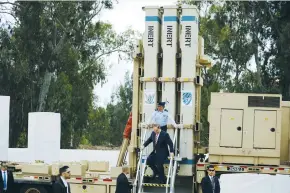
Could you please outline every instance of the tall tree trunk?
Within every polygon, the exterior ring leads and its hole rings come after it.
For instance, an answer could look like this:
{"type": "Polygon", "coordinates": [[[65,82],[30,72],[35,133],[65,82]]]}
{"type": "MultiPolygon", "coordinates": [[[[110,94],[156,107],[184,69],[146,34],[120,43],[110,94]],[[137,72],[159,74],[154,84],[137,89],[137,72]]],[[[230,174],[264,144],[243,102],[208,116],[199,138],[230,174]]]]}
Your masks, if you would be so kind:
{"type": "Polygon", "coordinates": [[[46,99],[49,89],[51,82],[51,80],[53,73],[49,72],[46,70],[42,83],[41,89],[40,90],[39,99],[39,103],[38,110],[36,111],[40,112],[44,111],[46,99]]]}
{"type": "Polygon", "coordinates": [[[255,60],[257,73],[257,78],[256,76],[257,80],[257,86],[260,88],[262,88],[263,84],[262,86],[261,73],[261,66],[260,59],[258,55],[259,50],[259,46],[257,44],[256,46],[257,48],[254,55],[255,56],[255,60]]]}

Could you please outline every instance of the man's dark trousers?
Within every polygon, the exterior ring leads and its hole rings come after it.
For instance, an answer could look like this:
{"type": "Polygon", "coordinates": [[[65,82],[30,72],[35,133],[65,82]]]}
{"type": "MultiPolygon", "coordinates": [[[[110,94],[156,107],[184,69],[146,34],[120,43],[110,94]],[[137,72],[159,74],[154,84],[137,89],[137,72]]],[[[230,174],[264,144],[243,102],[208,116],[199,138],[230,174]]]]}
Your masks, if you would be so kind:
{"type": "Polygon", "coordinates": [[[167,132],[167,125],[163,126],[161,126],[160,129],[166,132],[167,132]]]}
{"type": "Polygon", "coordinates": [[[163,183],[165,183],[165,181],[164,169],[163,165],[165,160],[160,160],[156,158],[156,153],[152,152],[147,159],[147,163],[148,165],[152,170],[155,176],[156,175],[158,174],[160,182],[163,183]]]}

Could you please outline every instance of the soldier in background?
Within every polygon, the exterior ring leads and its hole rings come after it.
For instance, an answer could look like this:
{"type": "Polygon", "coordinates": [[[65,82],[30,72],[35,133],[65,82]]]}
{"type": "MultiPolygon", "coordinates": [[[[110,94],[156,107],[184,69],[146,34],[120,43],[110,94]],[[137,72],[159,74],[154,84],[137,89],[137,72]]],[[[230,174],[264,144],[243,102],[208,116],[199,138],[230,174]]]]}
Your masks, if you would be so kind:
{"type": "Polygon", "coordinates": [[[208,176],[204,177],[201,182],[202,190],[203,193],[220,193],[220,187],[219,180],[215,175],[215,170],[213,166],[209,166],[207,172],[208,172],[208,176]]]}
{"type": "Polygon", "coordinates": [[[70,188],[70,186],[68,182],[67,183],[67,179],[70,179],[71,173],[70,175],[70,170],[68,166],[64,166],[59,169],[59,177],[55,183],[53,185],[53,193],[71,193],[70,188]]]}
{"type": "Polygon", "coordinates": [[[157,108],[153,113],[150,120],[148,122],[149,126],[151,124],[158,124],[163,131],[167,132],[167,126],[168,124],[172,124],[176,129],[177,127],[177,125],[173,118],[170,115],[166,109],[164,109],[165,105],[165,102],[159,102],[157,108]]]}

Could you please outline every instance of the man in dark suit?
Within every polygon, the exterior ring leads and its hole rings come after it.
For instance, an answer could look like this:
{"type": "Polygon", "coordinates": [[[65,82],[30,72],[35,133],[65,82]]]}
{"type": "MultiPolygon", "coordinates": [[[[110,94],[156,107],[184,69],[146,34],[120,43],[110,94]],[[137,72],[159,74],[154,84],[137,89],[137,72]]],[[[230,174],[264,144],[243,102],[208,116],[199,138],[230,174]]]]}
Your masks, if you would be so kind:
{"type": "Polygon", "coordinates": [[[115,193],[130,193],[133,186],[131,185],[130,184],[128,180],[129,171],[129,167],[127,166],[123,166],[122,169],[122,173],[118,176],[116,185],[116,189],[115,193]]]}
{"type": "Polygon", "coordinates": [[[0,193],[14,193],[13,189],[14,187],[14,178],[12,172],[11,172],[7,170],[7,166],[6,164],[2,164],[1,167],[0,184],[0,193]]]}
{"type": "Polygon", "coordinates": [[[70,170],[68,166],[64,166],[59,169],[59,177],[53,185],[53,193],[71,193],[70,188],[70,186],[69,183],[65,180],[70,179],[70,170]]]}
{"type": "Polygon", "coordinates": [[[220,186],[218,178],[215,175],[215,170],[213,166],[209,166],[207,172],[208,172],[208,176],[204,177],[201,182],[202,190],[203,193],[220,193],[220,186]]]}
{"type": "Polygon", "coordinates": [[[143,149],[147,146],[152,142],[153,142],[153,149],[152,153],[148,156],[147,161],[147,163],[152,170],[153,172],[153,177],[154,179],[158,173],[159,179],[159,183],[161,183],[165,184],[166,182],[164,173],[164,169],[163,165],[168,156],[169,156],[168,147],[169,145],[170,151],[170,156],[172,157],[174,156],[173,149],[173,144],[171,139],[170,138],[169,134],[162,130],[161,130],[159,125],[155,125],[153,128],[153,133],[152,131],[151,135],[141,148],[142,149],[143,149]]]}

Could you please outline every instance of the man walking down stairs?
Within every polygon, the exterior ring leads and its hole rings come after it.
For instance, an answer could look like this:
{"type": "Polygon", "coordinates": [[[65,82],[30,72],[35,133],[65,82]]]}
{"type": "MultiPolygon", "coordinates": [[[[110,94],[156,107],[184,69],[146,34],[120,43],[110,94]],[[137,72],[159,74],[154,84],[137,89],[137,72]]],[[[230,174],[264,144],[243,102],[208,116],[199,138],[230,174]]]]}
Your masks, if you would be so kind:
{"type": "Polygon", "coordinates": [[[159,125],[153,127],[153,131],[150,136],[147,140],[142,147],[142,149],[143,149],[148,146],[152,141],[153,143],[153,150],[150,154],[147,159],[147,163],[152,170],[153,172],[153,178],[156,178],[157,174],[159,177],[158,182],[162,184],[166,184],[166,181],[164,173],[164,168],[163,166],[165,162],[169,155],[168,148],[169,145],[170,152],[170,156],[172,157],[174,156],[173,149],[173,143],[169,135],[169,134],[162,130],[161,129],[159,125]]]}

